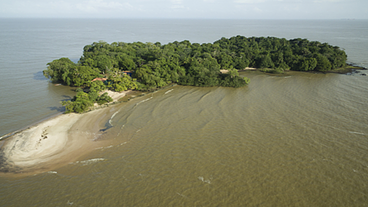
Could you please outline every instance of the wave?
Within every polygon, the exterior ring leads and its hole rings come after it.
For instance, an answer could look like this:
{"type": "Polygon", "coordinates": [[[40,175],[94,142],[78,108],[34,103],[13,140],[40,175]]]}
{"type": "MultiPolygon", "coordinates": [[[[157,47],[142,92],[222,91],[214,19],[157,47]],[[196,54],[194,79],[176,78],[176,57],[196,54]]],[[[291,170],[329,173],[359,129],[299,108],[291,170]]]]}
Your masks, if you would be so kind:
{"type": "Polygon", "coordinates": [[[112,120],[115,116],[116,114],[120,112],[121,109],[120,109],[112,115],[108,122],[111,126],[113,126],[112,121],[112,120]]]}
{"type": "Polygon", "coordinates": [[[363,133],[357,132],[349,131],[349,133],[361,135],[366,135],[363,133]]]}
{"type": "Polygon", "coordinates": [[[199,175],[198,179],[203,182],[208,184],[212,184],[211,183],[210,179],[205,179],[204,177],[200,176],[199,175]]]}
{"type": "Polygon", "coordinates": [[[199,102],[204,101],[204,100],[208,95],[209,97],[209,93],[210,95],[212,91],[207,91],[209,92],[206,92],[202,95],[201,96],[198,101],[199,102]]]}
{"type": "Polygon", "coordinates": [[[149,97],[151,98],[148,98],[139,102],[136,104],[135,103],[135,107],[142,103],[143,103],[152,99],[154,97],[149,97]]]}
{"type": "MultiPolygon", "coordinates": [[[[102,131],[105,131],[110,128],[114,126],[112,121],[113,119],[123,108],[120,109],[113,114],[107,123],[108,123],[109,127],[108,125],[107,128],[102,131]]],[[[146,99],[139,102],[134,105],[133,109],[140,104],[148,101],[152,99],[153,97],[153,96],[151,97],[146,99]]]]}
{"type": "Polygon", "coordinates": [[[173,91],[175,89],[172,89],[167,91],[166,90],[165,95],[173,91]]]}
{"type": "Polygon", "coordinates": [[[92,164],[98,162],[106,160],[103,158],[95,158],[91,159],[82,161],[76,161],[75,164],[82,164],[83,166],[92,164]]]}

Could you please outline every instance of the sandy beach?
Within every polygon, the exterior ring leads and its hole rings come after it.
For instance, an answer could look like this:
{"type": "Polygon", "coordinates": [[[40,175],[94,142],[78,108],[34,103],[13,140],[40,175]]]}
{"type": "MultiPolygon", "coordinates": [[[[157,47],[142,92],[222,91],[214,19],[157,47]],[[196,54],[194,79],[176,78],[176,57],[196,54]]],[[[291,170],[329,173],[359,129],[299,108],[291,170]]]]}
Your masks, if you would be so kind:
{"type": "MultiPolygon", "coordinates": [[[[106,122],[114,111],[115,106],[96,110],[83,114],[63,114],[40,123],[14,135],[5,140],[1,150],[0,169],[3,172],[24,172],[51,169],[74,161],[81,156],[103,145],[104,141],[97,141],[103,132],[99,130],[103,129],[106,122]]],[[[114,92],[109,92],[115,101],[123,97],[127,92],[118,93],[114,92]]]]}
{"type": "Polygon", "coordinates": [[[102,91],[101,94],[105,93],[106,92],[107,92],[109,96],[113,99],[113,102],[115,102],[122,98],[127,94],[133,90],[129,90],[120,92],[116,92],[109,90],[104,90],[106,91],[102,91]]]}
{"type": "MultiPolygon", "coordinates": [[[[253,70],[257,70],[257,68],[247,67],[246,68],[238,70],[239,71],[253,70]]],[[[224,74],[225,74],[229,72],[229,70],[225,69],[220,70],[220,72],[224,74]]]]}

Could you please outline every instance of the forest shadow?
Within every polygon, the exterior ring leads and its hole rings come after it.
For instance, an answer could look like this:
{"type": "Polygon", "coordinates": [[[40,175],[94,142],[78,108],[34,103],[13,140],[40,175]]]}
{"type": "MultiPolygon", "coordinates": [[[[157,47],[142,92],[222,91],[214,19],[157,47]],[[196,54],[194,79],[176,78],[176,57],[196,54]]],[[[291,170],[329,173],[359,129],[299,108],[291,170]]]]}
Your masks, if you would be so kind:
{"type": "Polygon", "coordinates": [[[68,101],[72,99],[73,97],[66,95],[62,95],[62,98],[64,98],[60,101],[68,101]]]}
{"type": "MultiPolygon", "coordinates": [[[[60,112],[65,112],[65,110],[66,110],[64,106],[51,106],[53,107],[48,107],[49,110],[60,112]]],[[[62,95],[63,100],[62,98],[60,101],[60,102],[67,101],[71,100],[73,98],[70,96],[66,95],[62,95]]]]}
{"type": "Polygon", "coordinates": [[[39,71],[33,74],[33,78],[34,80],[38,80],[42,81],[45,80],[49,80],[44,76],[42,71],[39,71]]]}
{"type": "Polygon", "coordinates": [[[56,107],[49,107],[47,108],[53,111],[61,112],[65,112],[65,107],[63,106],[58,107],[54,106],[56,107]]]}

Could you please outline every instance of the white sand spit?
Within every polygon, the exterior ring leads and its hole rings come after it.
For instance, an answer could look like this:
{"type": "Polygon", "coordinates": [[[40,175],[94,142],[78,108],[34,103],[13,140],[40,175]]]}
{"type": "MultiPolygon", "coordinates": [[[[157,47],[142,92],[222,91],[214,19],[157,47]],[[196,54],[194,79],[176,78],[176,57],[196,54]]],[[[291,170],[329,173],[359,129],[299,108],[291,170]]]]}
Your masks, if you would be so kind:
{"type": "Polygon", "coordinates": [[[53,158],[53,155],[58,154],[65,146],[68,140],[68,130],[77,122],[81,115],[77,114],[68,114],[66,115],[62,115],[39,124],[21,132],[15,135],[6,144],[2,149],[6,157],[8,162],[20,167],[26,166],[30,166],[40,162],[45,162],[53,158]]]}
{"type": "Polygon", "coordinates": [[[6,162],[7,167],[11,170],[13,168],[22,171],[31,171],[35,169],[48,169],[63,165],[76,160],[79,157],[93,150],[97,147],[103,145],[103,142],[98,142],[94,141],[103,133],[99,131],[104,125],[112,111],[109,109],[102,109],[82,114],[64,114],[45,121],[30,128],[20,132],[7,139],[1,149],[3,158],[6,162]]]}
{"type": "Polygon", "coordinates": [[[116,92],[109,90],[105,90],[107,91],[103,91],[101,94],[105,93],[106,92],[107,92],[109,96],[113,99],[113,102],[117,101],[125,96],[126,96],[127,92],[128,93],[132,91],[130,90],[120,92],[116,92]]]}

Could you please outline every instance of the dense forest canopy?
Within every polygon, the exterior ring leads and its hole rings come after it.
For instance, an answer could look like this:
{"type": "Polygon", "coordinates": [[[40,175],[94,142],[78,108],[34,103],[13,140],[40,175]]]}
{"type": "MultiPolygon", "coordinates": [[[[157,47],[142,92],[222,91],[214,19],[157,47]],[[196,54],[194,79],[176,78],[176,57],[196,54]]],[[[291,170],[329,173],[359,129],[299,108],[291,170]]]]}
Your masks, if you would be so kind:
{"type": "Polygon", "coordinates": [[[67,58],[62,58],[48,63],[48,69],[43,71],[45,76],[55,82],[60,82],[67,85],[90,87],[94,78],[99,77],[104,77],[108,78],[105,84],[110,90],[121,91],[129,89],[148,90],[162,87],[171,83],[177,83],[181,85],[202,86],[242,87],[249,83],[249,79],[240,77],[237,71],[247,67],[262,68],[270,68],[280,72],[287,70],[304,71],[327,71],[345,66],[347,57],[346,53],[338,47],[327,44],[300,38],[288,40],[274,37],[251,37],[237,36],[229,38],[223,38],[213,43],[193,44],[188,41],[174,42],[163,45],[159,42],[153,43],[136,42],[132,43],[116,42],[110,44],[100,41],[84,47],[83,54],[78,63],[74,63],[67,58]],[[230,71],[226,74],[220,73],[221,68],[230,71]],[[131,76],[127,75],[126,71],[130,71],[131,76]]]}

